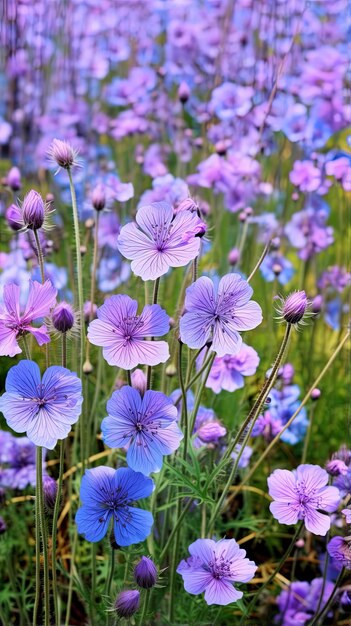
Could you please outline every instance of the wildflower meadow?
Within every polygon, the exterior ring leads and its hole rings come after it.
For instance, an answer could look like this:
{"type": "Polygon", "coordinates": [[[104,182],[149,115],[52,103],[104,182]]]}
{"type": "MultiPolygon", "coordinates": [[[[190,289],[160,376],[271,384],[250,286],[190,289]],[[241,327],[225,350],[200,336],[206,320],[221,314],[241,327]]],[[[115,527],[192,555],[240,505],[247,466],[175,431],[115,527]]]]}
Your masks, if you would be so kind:
{"type": "Polygon", "coordinates": [[[0,15],[0,626],[346,626],[351,624],[351,430],[350,396],[351,174],[351,4],[347,0],[1,0],[0,15]]]}

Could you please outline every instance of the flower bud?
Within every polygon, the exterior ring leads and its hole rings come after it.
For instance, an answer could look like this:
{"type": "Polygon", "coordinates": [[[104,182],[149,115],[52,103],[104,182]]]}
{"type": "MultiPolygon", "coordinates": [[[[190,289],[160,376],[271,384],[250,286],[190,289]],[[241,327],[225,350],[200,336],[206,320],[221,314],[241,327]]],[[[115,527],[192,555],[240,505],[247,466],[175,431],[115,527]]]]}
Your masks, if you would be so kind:
{"type": "Polygon", "coordinates": [[[154,563],[150,558],[143,556],[139,562],[135,567],[134,572],[134,577],[137,583],[141,588],[148,589],[152,587],[156,584],[158,574],[157,569],[154,563]]]}
{"type": "Polygon", "coordinates": [[[174,377],[177,373],[177,369],[175,365],[173,364],[171,364],[167,366],[165,371],[166,375],[166,376],[170,377],[174,377]]]}
{"type": "Polygon", "coordinates": [[[305,291],[297,291],[297,292],[290,294],[286,299],[283,306],[283,312],[282,310],[283,317],[287,323],[292,324],[296,324],[301,321],[306,311],[308,303],[305,291]]]}
{"type": "Polygon", "coordinates": [[[37,230],[41,228],[44,222],[45,214],[45,205],[43,200],[39,193],[32,189],[25,197],[23,201],[22,208],[22,216],[24,224],[28,229],[37,230]]]}
{"type": "Polygon", "coordinates": [[[320,398],[321,394],[321,392],[318,388],[314,388],[311,393],[311,398],[312,400],[316,400],[320,398]]]}
{"type": "Polygon", "coordinates": [[[240,258],[240,251],[236,248],[234,248],[229,252],[228,257],[228,262],[233,266],[237,264],[240,258]]]}
{"type": "Polygon", "coordinates": [[[7,209],[5,215],[8,224],[11,229],[16,232],[22,229],[24,225],[20,208],[14,204],[11,204],[7,209]]]}
{"type": "Polygon", "coordinates": [[[54,161],[62,168],[67,169],[77,164],[76,161],[77,152],[68,142],[60,140],[55,138],[52,142],[49,150],[49,154],[54,161]]]}
{"type": "Polygon", "coordinates": [[[337,459],[333,459],[329,461],[328,461],[325,467],[326,471],[332,476],[340,476],[340,475],[344,476],[346,475],[348,471],[348,467],[346,465],[343,460],[337,459]]]}
{"type": "Polygon", "coordinates": [[[130,618],[139,609],[140,601],[140,592],[136,590],[127,590],[119,593],[115,602],[115,607],[117,615],[122,618],[130,618]]]}
{"type": "Polygon", "coordinates": [[[190,89],[186,82],[183,81],[180,85],[178,89],[178,97],[181,103],[184,104],[187,102],[191,94],[190,89]]]}
{"type": "Polygon", "coordinates": [[[71,305],[65,302],[61,302],[55,306],[52,312],[52,322],[55,329],[61,333],[65,333],[72,329],[75,319],[74,311],[71,305]]]}
{"type": "Polygon", "coordinates": [[[18,168],[14,166],[9,171],[6,177],[6,185],[12,189],[12,191],[18,191],[21,187],[21,174],[19,169],[18,168]]]}
{"type": "Polygon", "coordinates": [[[323,304],[323,296],[319,294],[313,298],[311,306],[311,309],[313,313],[318,313],[321,311],[323,304]]]}
{"type": "Polygon", "coordinates": [[[222,140],[220,141],[218,141],[215,145],[215,149],[218,155],[223,156],[227,153],[228,147],[226,142],[222,140]]]}
{"type": "Polygon", "coordinates": [[[47,511],[53,511],[55,505],[57,493],[57,484],[55,480],[51,477],[47,475],[43,475],[43,484],[44,504],[47,511]]]}
{"type": "Polygon", "coordinates": [[[101,211],[105,208],[106,202],[106,198],[103,186],[100,184],[93,189],[91,197],[93,207],[94,207],[96,211],[101,211]]]}
{"type": "Polygon", "coordinates": [[[147,389],[147,379],[142,369],[136,368],[131,375],[132,386],[143,396],[147,389]]]}
{"type": "Polygon", "coordinates": [[[89,360],[88,360],[84,362],[83,367],[83,373],[86,375],[88,375],[92,373],[93,371],[93,366],[89,360]]]}
{"type": "Polygon", "coordinates": [[[201,440],[203,442],[207,444],[217,444],[220,438],[225,436],[227,431],[218,421],[214,420],[215,421],[210,421],[204,424],[197,430],[196,434],[201,440]]]}

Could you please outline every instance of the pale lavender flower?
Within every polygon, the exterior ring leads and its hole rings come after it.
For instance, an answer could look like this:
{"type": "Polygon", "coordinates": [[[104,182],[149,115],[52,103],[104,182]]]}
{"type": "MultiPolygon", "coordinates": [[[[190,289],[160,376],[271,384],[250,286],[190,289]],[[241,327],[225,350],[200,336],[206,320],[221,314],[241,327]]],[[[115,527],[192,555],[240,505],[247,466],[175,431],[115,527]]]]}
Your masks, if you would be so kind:
{"type": "Polygon", "coordinates": [[[88,338],[91,343],[103,347],[103,355],[109,364],[131,370],[139,364],[154,365],[165,362],[169,357],[169,348],[167,342],[161,341],[147,341],[145,337],[154,337],[161,336],[167,333],[169,329],[169,318],[165,311],[158,305],[146,305],[141,314],[137,315],[138,302],[125,295],[114,295],[107,299],[103,305],[97,309],[97,319],[92,321],[88,328],[88,338]]]}
{"type": "Polygon", "coordinates": [[[199,539],[189,546],[190,558],[182,561],[178,566],[177,571],[183,578],[185,590],[191,594],[197,595],[205,592],[205,600],[208,605],[226,605],[241,599],[244,594],[233,586],[233,582],[247,582],[252,579],[257,568],[255,563],[246,558],[246,551],[240,548],[235,539],[223,539],[217,542],[210,539],[199,539]]]}
{"type": "Polygon", "coordinates": [[[314,166],[313,162],[308,160],[302,161],[297,160],[294,164],[293,169],[290,173],[290,181],[296,186],[303,192],[311,192],[317,190],[321,183],[321,177],[320,170],[314,166]]]}
{"type": "Polygon", "coordinates": [[[17,340],[27,333],[32,334],[40,346],[49,342],[50,338],[45,325],[43,325],[38,328],[32,326],[33,321],[48,315],[56,300],[57,291],[48,279],[44,284],[29,280],[29,293],[27,303],[24,312],[21,313],[20,306],[20,287],[13,283],[5,285],[3,294],[4,306],[0,308],[0,356],[8,356],[12,357],[22,352],[17,340]]]}
{"type": "Polygon", "coordinates": [[[167,272],[170,267],[178,267],[186,265],[198,255],[201,242],[197,236],[199,217],[189,211],[182,211],[174,215],[172,206],[165,202],[160,202],[144,206],[139,209],[136,216],[136,223],[129,223],[122,228],[118,239],[118,249],[126,258],[132,260],[131,267],[132,271],[144,280],[154,280],[167,272]]]}
{"type": "Polygon", "coordinates": [[[270,505],[271,514],[281,523],[290,525],[296,524],[298,520],[304,520],[306,529],[315,534],[325,536],[330,527],[330,518],[319,511],[334,512],[340,503],[340,494],[337,488],[328,486],[328,473],[317,465],[304,464],[292,471],[278,469],[273,472],[268,479],[269,494],[275,500],[270,505]]]}
{"type": "MultiPolygon", "coordinates": [[[[221,357],[217,356],[214,361],[212,366],[206,383],[206,387],[211,388],[217,395],[222,390],[232,392],[244,386],[244,377],[253,375],[256,371],[260,361],[258,354],[253,348],[243,343],[238,353],[234,356],[228,355],[221,357]]],[[[204,360],[200,356],[197,360],[197,367],[199,368],[204,360]]]]}
{"type": "Polygon", "coordinates": [[[225,275],[220,281],[216,295],[213,282],[207,277],[201,277],[186,290],[185,311],[180,321],[180,335],[183,342],[191,348],[202,348],[206,343],[211,342],[210,349],[216,352],[218,356],[233,355],[238,353],[243,343],[238,331],[252,330],[262,322],[262,312],[260,306],[255,301],[250,301],[253,291],[247,282],[238,274],[233,273],[225,275]]]}
{"type": "Polygon", "coordinates": [[[351,570],[351,537],[334,536],[327,545],[327,550],[330,556],[337,561],[344,567],[351,570]]]}

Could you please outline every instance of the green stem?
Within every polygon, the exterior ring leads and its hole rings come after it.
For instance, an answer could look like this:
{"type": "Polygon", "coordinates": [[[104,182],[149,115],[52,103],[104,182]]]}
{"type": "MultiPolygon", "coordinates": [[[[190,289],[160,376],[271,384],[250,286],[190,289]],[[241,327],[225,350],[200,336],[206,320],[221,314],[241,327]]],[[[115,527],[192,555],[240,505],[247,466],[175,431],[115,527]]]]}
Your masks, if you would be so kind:
{"type": "Polygon", "coordinates": [[[316,626],[320,620],[322,620],[327,614],[333,602],[339,587],[345,571],[345,568],[342,568],[336,581],[333,591],[328,600],[323,608],[313,619],[308,626],[316,626]]]}
{"type": "Polygon", "coordinates": [[[183,510],[177,519],[176,523],[175,523],[166,543],[160,555],[160,556],[159,560],[161,564],[170,546],[177,531],[179,527],[190,507],[192,503],[193,499],[189,497],[189,499],[183,510]]]}
{"type": "Polygon", "coordinates": [[[288,547],[283,556],[280,560],[277,566],[274,571],[265,582],[259,589],[255,594],[246,612],[246,617],[250,617],[251,613],[257,602],[262,592],[274,579],[289,556],[293,549],[303,526],[303,519],[298,525],[294,535],[288,547]]]}
{"type": "MultiPolygon", "coordinates": [[[[153,304],[157,304],[158,297],[159,291],[160,277],[158,277],[154,282],[153,296],[152,303],[153,304]]],[[[152,381],[152,366],[149,365],[147,368],[147,390],[151,389],[152,381]]],[[[155,338],[151,337],[151,341],[155,340],[153,339],[155,338]]]]}
{"type": "MultiPolygon", "coordinates": [[[[68,167],[67,171],[69,179],[69,183],[72,203],[73,220],[74,224],[75,242],[77,262],[77,277],[78,299],[78,303],[81,323],[80,332],[80,345],[79,368],[79,376],[81,380],[83,376],[84,344],[85,342],[84,337],[83,322],[84,318],[83,301],[83,281],[81,255],[80,234],[78,211],[75,191],[71,171],[68,167]]],[[[84,474],[85,466],[85,427],[84,420],[80,419],[80,437],[81,447],[82,471],[84,474]]]]}
{"type": "MultiPolygon", "coordinates": [[[[96,281],[96,277],[98,261],[98,243],[99,221],[100,213],[96,211],[95,228],[94,237],[93,260],[93,265],[91,277],[90,294],[90,304],[89,321],[91,322],[93,318],[94,303],[95,299],[96,281]]],[[[86,340],[85,362],[89,363],[90,359],[90,343],[88,339],[86,340]]],[[[83,324],[85,320],[81,319],[81,324],[83,324]]]]}
{"type": "Polygon", "coordinates": [[[142,613],[140,618],[139,625],[140,626],[145,626],[146,622],[146,618],[151,594],[151,590],[149,589],[148,589],[145,594],[145,596],[142,613]]]}
{"type": "Polygon", "coordinates": [[[38,509],[41,532],[43,551],[44,575],[44,622],[45,626],[49,626],[50,616],[49,580],[49,563],[48,558],[47,533],[44,506],[43,490],[42,471],[42,447],[37,446],[36,453],[36,496],[38,499],[38,509]]]}
{"type": "MultiPolygon", "coordinates": [[[[191,416],[189,430],[190,434],[193,433],[195,425],[196,418],[200,404],[202,394],[208,378],[214,360],[216,356],[215,351],[213,353],[206,362],[204,368],[202,368],[202,371],[205,371],[204,375],[196,395],[194,406],[191,416]]],[[[201,370],[197,373],[200,374],[201,370]]]]}
{"type": "Polygon", "coordinates": [[[189,425],[188,416],[187,401],[186,392],[182,370],[182,350],[183,344],[180,340],[179,344],[178,359],[178,371],[180,384],[182,395],[181,425],[184,426],[184,437],[183,458],[186,459],[189,440],[189,425]]]}
{"type": "Polygon", "coordinates": [[[192,275],[192,279],[194,283],[197,280],[198,276],[198,257],[194,257],[196,258],[193,260],[192,275]]]}
{"type": "Polygon", "coordinates": [[[171,566],[170,581],[170,597],[169,616],[169,620],[170,624],[175,624],[175,605],[176,595],[175,591],[176,583],[176,569],[178,561],[178,557],[180,534],[180,527],[179,520],[181,516],[181,501],[178,497],[176,515],[176,519],[178,522],[176,525],[175,535],[175,539],[173,547],[171,566]]]}
{"type": "Polygon", "coordinates": [[[114,577],[115,565],[115,549],[111,548],[110,558],[110,562],[109,573],[106,586],[106,596],[110,596],[111,589],[112,583],[114,577]]]}
{"type": "Polygon", "coordinates": [[[35,239],[37,250],[38,260],[40,269],[42,285],[45,281],[44,267],[44,264],[42,248],[41,246],[39,237],[38,232],[35,228],[33,231],[35,239]]]}
{"type": "Polygon", "coordinates": [[[332,364],[350,336],[350,330],[348,330],[344,337],[331,356],[319,375],[312,384],[299,406],[291,417],[281,430],[267,447],[258,460],[244,477],[240,486],[245,485],[258,468],[261,463],[267,456],[275,445],[280,439],[283,433],[290,427],[294,420],[308,401],[314,388],[318,387],[320,382],[332,364]]]}
{"type": "Polygon", "coordinates": [[[58,484],[53,517],[52,530],[52,580],[55,616],[55,623],[60,624],[59,616],[59,612],[57,592],[56,556],[57,542],[57,525],[60,508],[63,482],[64,460],[64,440],[59,440],[59,471],[58,484]]]}
{"type": "Polygon", "coordinates": [[[247,279],[248,284],[249,283],[261,265],[269,250],[270,249],[271,241],[269,241],[266,245],[259,259],[254,268],[247,279]]]}
{"type": "MultiPolygon", "coordinates": [[[[288,345],[292,328],[292,324],[287,324],[284,337],[269,376],[264,385],[257,399],[247,417],[239,430],[237,435],[227,450],[223,458],[228,459],[248,427],[252,422],[254,424],[260,412],[261,408],[274,384],[286,350],[288,345]]],[[[240,456],[238,455],[237,460],[240,460],[240,456]]]]}

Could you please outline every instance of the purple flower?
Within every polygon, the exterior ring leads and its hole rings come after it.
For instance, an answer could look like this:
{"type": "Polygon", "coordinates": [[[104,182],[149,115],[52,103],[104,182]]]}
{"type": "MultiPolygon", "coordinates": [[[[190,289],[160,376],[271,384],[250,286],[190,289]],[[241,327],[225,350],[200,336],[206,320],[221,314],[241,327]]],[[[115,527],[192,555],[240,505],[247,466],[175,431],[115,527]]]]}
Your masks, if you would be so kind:
{"type": "Polygon", "coordinates": [[[275,622],[280,626],[305,626],[315,614],[318,606],[320,610],[324,607],[330,596],[334,588],[334,584],[328,580],[324,581],[323,578],[316,578],[310,582],[312,583],[296,581],[292,582],[287,590],[283,590],[277,598],[277,602],[280,612],[275,618],[275,622]],[[323,590],[323,596],[321,604],[320,598],[323,590]]]}
{"type": "MultiPolygon", "coordinates": [[[[244,386],[244,376],[250,376],[255,374],[260,361],[258,353],[251,347],[243,343],[238,353],[235,356],[227,355],[215,358],[207,381],[205,386],[211,389],[217,394],[222,390],[232,392],[244,386]]],[[[197,359],[197,365],[199,368],[203,359],[197,359]]]]}
{"type": "Polygon", "coordinates": [[[114,469],[109,467],[101,466],[86,471],[81,481],[80,496],[82,505],[78,510],[75,518],[79,533],[85,535],[85,539],[92,542],[98,542],[106,535],[111,517],[113,521],[113,528],[116,542],[120,546],[127,546],[144,541],[149,534],[153,523],[153,518],[150,512],[142,509],[132,507],[133,501],[150,496],[154,487],[153,481],[142,474],[127,468],[114,469]]]}
{"type": "Polygon", "coordinates": [[[342,510],[342,512],[345,516],[346,520],[346,523],[349,524],[351,523],[351,509],[348,509],[346,508],[342,510]]]}
{"type": "Polygon", "coordinates": [[[128,619],[135,613],[138,611],[140,603],[140,592],[137,590],[126,590],[119,593],[115,602],[115,606],[116,612],[119,617],[128,619]]]}
{"type": "Polygon", "coordinates": [[[73,166],[77,166],[78,164],[77,157],[79,152],[71,146],[68,142],[57,139],[53,139],[49,149],[48,154],[51,160],[56,163],[60,167],[58,168],[69,169],[73,166]]]}
{"type": "MultiPolygon", "coordinates": [[[[12,489],[25,489],[28,485],[35,486],[36,482],[36,446],[26,437],[15,437],[9,432],[0,431],[0,467],[0,485],[12,489]]],[[[43,453],[43,472],[45,472],[45,462],[44,462],[46,450],[44,448],[43,453]]]]}
{"type": "Polygon", "coordinates": [[[295,271],[292,263],[281,254],[279,253],[274,253],[266,256],[261,265],[260,270],[264,278],[268,282],[273,282],[276,278],[280,284],[284,285],[288,283],[294,275],[295,271]]]}
{"type": "Polygon", "coordinates": [[[199,219],[197,215],[188,211],[181,211],[174,217],[172,206],[165,202],[160,202],[144,206],[139,209],[136,216],[136,223],[129,223],[122,228],[118,239],[118,250],[127,258],[132,260],[131,267],[132,271],[144,280],[154,280],[167,272],[170,267],[177,267],[184,266],[199,254],[200,240],[196,236],[199,219]]]}
{"type": "Polygon", "coordinates": [[[334,536],[327,545],[327,550],[329,554],[332,558],[336,560],[344,567],[351,570],[351,537],[334,536]]]}
{"type": "Polygon", "coordinates": [[[340,501],[340,494],[337,488],[328,486],[328,473],[317,465],[304,464],[292,471],[276,469],[268,479],[269,494],[275,501],[270,504],[271,513],[282,524],[296,524],[298,520],[304,520],[306,529],[315,534],[325,536],[330,527],[330,518],[319,511],[332,512],[336,510],[340,501]]]}
{"type": "Polygon", "coordinates": [[[137,583],[141,588],[148,589],[152,587],[156,584],[158,573],[157,569],[153,561],[149,557],[142,556],[141,560],[137,564],[134,569],[134,577],[137,583]]]}
{"type": "Polygon", "coordinates": [[[262,322],[262,312],[260,306],[255,302],[250,300],[253,291],[247,282],[238,274],[233,273],[226,275],[220,280],[217,295],[212,281],[207,277],[201,277],[186,290],[185,307],[186,312],[180,319],[180,335],[183,342],[191,348],[200,348],[211,341],[211,349],[221,356],[238,354],[243,342],[238,332],[253,329],[262,322]]]}
{"type": "Polygon", "coordinates": [[[314,163],[308,160],[302,161],[297,160],[294,164],[293,169],[290,173],[290,181],[296,186],[303,192],[311,192],[317,190],[321,183],[321,177],[320,170],[312,164],[314,163]]]}
{"type": "Polygon", "coordinates": [[[162,393],[149,390],[142,397],[138,391],[129,386],[125,386],[114,392],[107,404],[108,417],[103,420],[101,425],[104,442],[111,447],[123,447],[128,446],[127,463],[132,469],[148,475],[152,472],[158,472],[162,466],[163,456],[174,452],[179,446],[183,436],[177,424],[177,410],[172,401],[162,393]]]}
{"type": "Polygon", "coordinates": [[[326,210],[322,209],[316,210],[311,207],[293,214],[291,219],[287,224],[285,228],[285,232],[292,246],[298,249],[300,258],[306,260],[321,252],[332,244],[334,240],[332,227],[326,225],[326,221],[328,217],[326,210]]]}
{"type": "Polygon", "coordinates": [[[249,111],[252,105],[251,99],[255,93],[251,87],[246,87],[230,82],[226,82],[213,90],[211,100],[209,106],[221,120],[233,120],[236,116],[241,117],[246,115],[249,111]]]}
{"type": "Polygon", "coordinates": [[[22,352],[18,344],[18,339],[28,332],[34,336],[40,346],[51,341],[45,325],[36,328],[32,326],[32,322],[49,314],[50,310],[54,305],[56,300],[57,291],[48,279],[43,285],[35,281],[29,280],[29,293],[26,307],[23,313],[20,312],[20,287],[13,283],[5,285],[3,295],[4,305],[0,310],[0,356],[8,356],[12,357],[22,352]]]}
{"type": "Polygon", "coordinates": [[[210,539],[199,539],[189,546],[190,558],[182,561],[178,566],[177,571],[183,578],[185,590],[191,594],[197,595],[205,592],[205,600],[208,605],[226,605],[241,599],[244,594],[233,586],[232,582],[247,582],[252,579],[257,568],[255,563],[246,558],[246,551],[240,548],[235,539],[224,539],[217,542],[210,539]]]}
{"type": "Polygon", "coordinates": [[[287,323],[295,325],[299,323],[303,318],[307,308],[308,302],[305,291],[298,291],[291,294],[284,300],[281,313],[282,317],[287,323]]]}
{"type": "Polygon", "coordinates": [[[26,432],[28,437],[35,445],[53,449],[59,439],[63,439],[68,435],[72,424],[76,423],[81,412],[82,396],[82,383],[76,374],[63,367],[57,366],[48,367],[41,379],[39,366],[34,362],[27,360],[22,360],[19,364],[11,368],[8,373],[5,384],[6,391],[0,399],[0,408],[8,425],[16,432],[21,433],[26,432]]]}
{"type": "Polygon", "coordinates": [[[166,341],[146,341],[146,337],[162,336],[169,331],[169,318],[164,310],[158,305],[146,305],[141,314],[137,315],[138,302],[125,295],[114,295],[107,299],[103,305],[97,309],[97,319],[92,321],[88,328],[88,338],[91,343],[103,347],[103,355],[109,364],[129,370],[135,368],[138,364],[155,365],[166,362],[169,357],[169,348],[166,341]]]}
{"type": "Polygon", "coordinates": [[[253,450],[250,446],[246,445],[241,453],[242,446],[243,445],[238,443],[235,447],[233,453],[232,452],[231,457],[235,462],[239,454],[241,454],[238,464],[238,469],[245,469],[249,464],[251,456],[253,452],[253,450]]]}
{"type": "Polygon", "coordinates": [[[46,212],[46,208],[43,200],[39,193],[32,189],[24,198],[22,206],[22,217],[25,227],[34,230],[40,229],[43,225],[46,212]]]}

